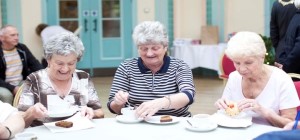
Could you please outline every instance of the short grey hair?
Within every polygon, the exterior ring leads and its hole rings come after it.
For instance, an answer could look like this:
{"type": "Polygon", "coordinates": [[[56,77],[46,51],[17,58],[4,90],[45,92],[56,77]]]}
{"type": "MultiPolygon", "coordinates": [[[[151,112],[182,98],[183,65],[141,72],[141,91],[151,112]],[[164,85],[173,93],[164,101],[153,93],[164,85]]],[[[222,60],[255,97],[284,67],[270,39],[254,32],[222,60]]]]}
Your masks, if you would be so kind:
{"type": "Polygon", "coordinates": [[[168,47],[168,42],[169,44],[167,32],[164,26],[160,22],[156,21],[144,21],[136,26],[133,33],[132,38],[133,36],[133,40],[137,46],[144,45],[155,44],[159,44],[165,46],[163,47],[168,47]]]}
{"type": "Polygon", "coordinates": [[[6,32],[8,27],[15,28],[16,30],[16,27],[12,25],[4,25],[6,26],[2,26],[0,29],[0,36],[4,35],[6,32]]]}
{"type": "Polygon", "coordinates": [[[246,56],[244,57],[253,56],[259,56],[257,57],[263,56],[264,58],[266,51],[266,49],[265,44],[262,38],[259,34],[253,32],[243,31],[244,32],[239,32],[232,37],[229,41],[227,45],[227,49],[225,50],[225,54],[230,58],[239,57],[241,57],[246,56]]]}
{"type": "Polygon", "coordinates": [[[300,7],[300,0],[295,0],[294,3],[295,6],[298,10],[300,7]]]}
{"type": "Polygon", "coordinates": [[[75,35],[73,33],[69,32],[62,32],[64,33],[57,34],[53,36],[49,39],[44,46],[44,54],[46,59],[49,60],[50,60],[53,55],[53,54],[65,56],[70,54],[73,53],[77,55],[77,61],[80,61],[81,57],[83,56],[84,48],[82,41],[75,35]]]}

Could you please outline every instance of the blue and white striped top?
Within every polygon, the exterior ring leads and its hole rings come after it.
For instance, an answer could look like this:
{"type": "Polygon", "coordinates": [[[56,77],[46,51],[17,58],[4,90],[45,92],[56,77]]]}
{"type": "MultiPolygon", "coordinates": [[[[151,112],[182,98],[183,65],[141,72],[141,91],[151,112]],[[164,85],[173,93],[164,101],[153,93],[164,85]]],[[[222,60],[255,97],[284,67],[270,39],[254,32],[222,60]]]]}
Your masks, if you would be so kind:
{"type": "MultiPolygon", "coordinates": [[[[128,59],[121,63],[117,70],[115,74],[110,93],[109,98],[107,105],[109,109],[112,113],[116,113],[110,108],[110,103],[113,101],[115,94],[118,90],[123,90],[128,91],[129,95],[129,102],[131,105],[138,106],[143,102],[163,97],[167,95],[174,94],[181,92],[186,94],[189,99],[189,103],[184,107],[177,110],[175,109],[166,109],[160,110],[154,115],[165,115],[180,116],[184,117],[187,116],[191,116],[191,113],[188,111],[189,107],[194,101],[195,89],[191,70],[186,63],[181,60],[172,57],[166,56],[164,59],[164,63],[162,67],[156,74],[152,74],[150,70],[143,65],[141,58],[134,58],[128,59]]],[[[124,106],[128,106],[127,104],[124,106]]]]}

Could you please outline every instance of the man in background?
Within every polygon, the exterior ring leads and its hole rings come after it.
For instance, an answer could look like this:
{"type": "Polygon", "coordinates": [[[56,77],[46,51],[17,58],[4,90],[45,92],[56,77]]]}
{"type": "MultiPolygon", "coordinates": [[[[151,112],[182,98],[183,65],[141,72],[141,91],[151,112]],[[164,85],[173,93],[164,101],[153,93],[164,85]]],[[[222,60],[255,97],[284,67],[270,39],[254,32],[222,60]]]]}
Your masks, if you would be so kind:
{"type": "Polygon", "coordinates": [[[39,62],[33,55],[27,47],[26,45],[19,43],[19,35],[17,30],[15,26],[9,25],[5,25],[0,30],[0,62],[0,100],[8,103],[12,104],[14,97],[23,81],[29,74],[35,71],[42,69],[42,65],[39,62]]]}
{"type": "Polygon", "coordinates": [[[297,9],[294,4],[294,0],[276,0],[273,4],[272,10],[271,13],[270,30],[270,34],[273,46],[275,49],[275,61],[278,62],[279,54],[281,54],[284,50],[284,38],[290,21],[295,13],[296,13],[297,9]]]}

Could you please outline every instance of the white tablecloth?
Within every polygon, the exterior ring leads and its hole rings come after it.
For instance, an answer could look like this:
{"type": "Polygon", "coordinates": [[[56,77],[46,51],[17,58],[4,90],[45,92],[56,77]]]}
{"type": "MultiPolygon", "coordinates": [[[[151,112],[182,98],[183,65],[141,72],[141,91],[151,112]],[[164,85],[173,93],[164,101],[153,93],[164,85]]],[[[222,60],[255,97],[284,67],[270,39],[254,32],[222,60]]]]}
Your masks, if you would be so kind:
{"type": "Polygon", "coordinates": [[[150,124],[146,122],[143,122],[131,124],[127,124],[118,122],[115,118],[107,118],[103,119],[97,119],[93,120],[95,127],[90,129],[74,131],[70,132],[58,133],[53,133],[48,129],[44,126],[34,127],[25,129],[25,132],[32,132],[36,134],[39,140],[109,140],[172,140],[211,140],[249,140],[263,133],[273,131],[281,130],[280,128],[269,126],[264,125],[254,124],[249,127],[245,128],[233,128],[219,127],[212,131],[206,132],[196,132],[190,131],[185,128],[187,118],[180,118],[180,122],[173,124],[162,125],[156,124],[150,124]]]}
{"type": "Polygon", "coordinates": [[[191,69],[198,68],[196,67],[201,67],[211,69],[217,71],[219,75],[221,73],[220,68],[220,61],[222,54],[223,54],[226,47],[226,43],[219,43],[221,44],[211,45],[182,45],[174,46],[174,57],[177,58],[181,59],[187,63],[191,69]]]}

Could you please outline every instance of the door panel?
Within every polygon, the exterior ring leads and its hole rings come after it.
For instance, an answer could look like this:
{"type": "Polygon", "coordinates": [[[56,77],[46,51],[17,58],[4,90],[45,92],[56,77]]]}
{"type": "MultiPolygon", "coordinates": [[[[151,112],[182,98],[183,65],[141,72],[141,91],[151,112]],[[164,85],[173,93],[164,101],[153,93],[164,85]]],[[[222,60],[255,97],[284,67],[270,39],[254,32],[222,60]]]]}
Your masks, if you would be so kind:
{"type": "Polygon", "coordinates": [[[55,23],[60,25],[73,32],[78,28],[81,27],[80,35],[79,35],[82,40],[85,47],[85,52],[82,60],[78,63],[77,68],[82,69],[107,68],[117,67],[123,60],[127,58],[132,57],[132,52],[133,48],[131,36],[132,28],[132,16],[131,9],[132,7],[131,0],[57,0],[55,1],[47,1],[48,5],[48,13],[47,15],[53,17],[48,17],[48,23],[55,23]],[[49,10],[50,9],[57,9],[57,11],[49,10]],[[56,14],[52,12],[57,12],[56,14]]]}

